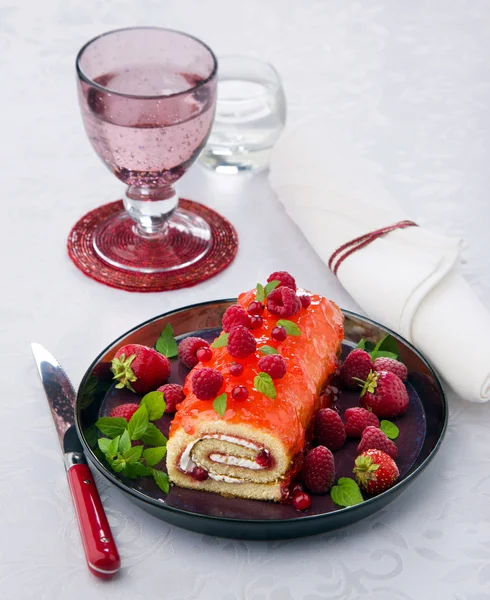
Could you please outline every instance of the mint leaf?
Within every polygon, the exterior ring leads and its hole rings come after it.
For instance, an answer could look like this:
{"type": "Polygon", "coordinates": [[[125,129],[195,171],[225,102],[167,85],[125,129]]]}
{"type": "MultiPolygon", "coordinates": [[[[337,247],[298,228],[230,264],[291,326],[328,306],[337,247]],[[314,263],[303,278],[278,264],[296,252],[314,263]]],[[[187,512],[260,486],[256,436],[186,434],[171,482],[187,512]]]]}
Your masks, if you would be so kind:
{"type": "Polygon", "coordinates": [[[265,298],[266,297],[267,297],[269,293],[273,291],[274,289],[280,285],[280,282],[278,280],[274,280],[272,281],[267,283],[264,289],[265,298]]]}
{"type": "MultiPolygon", "coordinates": [[[[375,353],[379,351],[387,352],[395,355],[395,360],[399,355],[399,349],[398,344],[394,338],[390,335],[387,335],[379,341],[375,347],[372,352],[375,353]]],[[[389,357],[392,358],[392,356],[389,357]]]]}
{"type": "Polygon", "coordinates": [[[126,430],[128,423],[124,418],[120,417],[101,417],[95,424],[98,429],[105,435],[111,438],[115,437],[122,434],[126,430]]]}
{"type": "Polygon", "coordinates": [[[260,346],[259,350],[262,354],[266,355],[275,354],[279,354],[278,350],[272,347],[272,346],[265,345],[261,347],[260,346]]]}
{"type": "Polygon", "coordinates": [[[213,407],[215,411],[218,415],[223,416],[225,413],[227,405],[227,397],[226,393],[223,393],[217,397],[213,402],[213,407]]]}
{"type": "Polygon", "coordinates": [[[173,329],[171,325],[167,324],[155,344],[155,348],[159,353],[168,358],[172,358],[178,355],[178,346],[173,334],[173,329]]]}
{"type": "Polygon", "coordinates": [[[134,463],[127,463],[125,471],[125,475],[130,478],[135,479],[142,476],[147,476],[152,475],[151,469],[142,464],[142,463],[138,461],[134,463]]]}
{"type": "Polygon", "coordinates": [[[399,428],[393,423],[387,420],[382,420],[380,423],[380,428],[385,434],[389,439],[394,440],[399,436],[399,428]]]}
{"type": "Polygon", "coordinates": [[[135,464],[140,459],[143,452],[143,448],[142,444],[137,446],[132,447],[127,451],[125,452],[123,456],[127,463],[131,465],[131,464],[135,464]]]}
{"type": "Polygon", "coordinates": [[[157,485],[164,493],[168,493],[170,488],[168,476],[166,473],[152,468],[152,474],[155,481],[157,485]]]}
{"type": "Polygon", "coordinates": [[[362,338],[356,347],[364,350],[369,353],[370,352],[374,350],[375,346],[376,345],[372,342],[363,338],[362,338]]]}
{"type": "Polygon", "coordinates": [[[131,448],[131,441],[129,435],[128,430],[125,430],[121,436],[119,441],[118,448],[119,452],[123,455],[125,455],[131,448]]]}
{"type": "Polygon", "coordinates": [[[222,333],[218,338],[214,340],[214,341],[211,345],[212,348],[218,348],[227,346],[228,342],[229,333],[222,333]]]}
{"type": "Polygon", "coordinates": [[[108,438],[99,438],[98,441],[98,446],[103,453],[105,455],[109,454],[112,441],[108,438]]]}
{"type": "Polygon", "coordinates": [[[259,283],[258,283],[256,287],[256,300],[259,302],[263,303],[265,299],[265,291],[263,286],[259,283]]]}
{"type": "Polygon", "coordinates": [[[148,424],[148,410],[144,404],[137,409],[131,418],[128,424],[128,430],[131,440],[137,440],[141,438],[147,430],[148,424]]]}
{"type": "Polygon", "coordinates": [[[89,446],[92,450],[97,447],[98,443],[98,433],[97,429],[94,425],[90,425],[90,426],[84,429],[83,430],[83,434],[89,446]]]}
{"type": "Polygon", "coordinates": [[[167,441],[166,437],[163,434],[153,423],[149,423],[145,432],[140,439],[145,445],[154,446],[161,446],[166,445],[167,441]]]}
{"type": "Polygon", "coordinates": [[[105,453],[107,458],[111,457],[111,459],[118,454],[118,448],[119,444],[120,436],[117,436],[117,437],[113,439],[108,447],[108,449],[106,453],[105,453]]]}
{"type": "Polygon", "coordinates": [[[164,394],[158,391],[154,391],[145,395],[142,399],[140,405],[145,405],[148,412],[148,416],[149,420],[154,421],[160,419],[163,415],[165,410],[166,404],[164,400],[164,394]]]}
{"type": "Polygon", "coordinates": [[[274,399],[276,398],[276,390],[271,376],[264,372],[260,372],[254,379],[254,386],[257,390],[269,398],[274,399]]]}
{"type": "Polygon", "coordinates": [[[398,355],[391,352],[385,351],[374,351],[370,354],[373,361],[377,358],[382,357],[389,358],[397,360],[398,359],[398,355]]]}
{"type": "Polygon", "coordinates": [[[166,446],[159,446],[161,447],[150,448],[146,449],[143,453],[143,457],[147,465],[151,467],[159,463],[163,459],[165,455],[167,450],[166,446]]]}
{"type": "Polygon", "coordinates": [[[277,321],[277,326],[283,326],[286,331],[288,335],[296,336],[300,336],[301,334],[301,330],[294,322],[287,320],[282,319],[277,321]]]}
{"type": "Polygon", "coordinates": [[[330,495],[334,503],[339,506],[346,507],[359,504],[363,502],[363,498],[358,484],[352,478],[340,478],[335,486],[331,488],[330,495]]]}
{"type": "Polygon", "coordinates": [[[118,453],[118,456],[112,461],[111,465],[114,471],[117,472],[121,472],[125,470],[126,466],[126,462],[124,458],[120,455],[118,453]]]}

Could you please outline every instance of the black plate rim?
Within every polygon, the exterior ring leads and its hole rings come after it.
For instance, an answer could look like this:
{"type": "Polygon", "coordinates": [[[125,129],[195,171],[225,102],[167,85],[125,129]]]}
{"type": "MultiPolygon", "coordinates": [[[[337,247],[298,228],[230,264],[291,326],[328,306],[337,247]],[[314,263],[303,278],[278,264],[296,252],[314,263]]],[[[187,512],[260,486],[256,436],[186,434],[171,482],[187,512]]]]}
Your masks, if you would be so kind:
{"type": "Polygon", "coordinates": [[[190,309],[230,302],[236,302],[238,298],[228,298],[191,304],[153,317],[131,328],[117,338],[98,354],[92,362],[85,373],[78,388],[75,407],[75,423],[78,435],[84,448],[85,454],[89,456],[91,462],[101,474],[123,491],[140,501],[181,516],[197,519],[238,524],[252,524],[266,526],[326,519],[335,515],[343,515],[352,514],[376,503],[385,504],[389,501],[389,496],[395,496],[427,467],[438,451],[446,434],[448,422],[448,405],[446,395],[439,377],[435,370],[425,356],[407,340],[397,333],[384,325],[368,317],[347,309],[340,308],[341,312],[345,315],[360,319],[385,331],[400,341],[416,354],[424,363],[431,373],[441,395],[444,414],[442,429],[438,440],[424,461],[395,485],[384,492],[372,497],[357,505],[341,508],[334,511],[312,515],[300,515],[291,519],[244,519],[232,517],[207,515],[169,506],[142,493],[128,486],[116,478],[97,458],[87,442],[83,433],[80,421],[80,392],[100,358],[106,354],[111,348],[128,335],[159,319],[171,316],[190,309]]]}

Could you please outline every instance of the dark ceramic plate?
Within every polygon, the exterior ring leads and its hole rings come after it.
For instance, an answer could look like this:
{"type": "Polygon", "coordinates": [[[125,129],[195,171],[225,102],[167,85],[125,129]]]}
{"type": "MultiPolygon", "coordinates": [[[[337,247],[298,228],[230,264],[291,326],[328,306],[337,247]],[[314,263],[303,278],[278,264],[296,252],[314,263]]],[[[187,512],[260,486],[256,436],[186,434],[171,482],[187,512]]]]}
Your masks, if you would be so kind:
{"type": "MultiPolygon", "coordinates": [[[[87,433],[100,416],[108,415],[116,404],[139,399],[129,390],[116,390],[111,380],[110,363],[117,350],[126,343],[136,343],[152,346],[167,323],[171,324],[178,339],[192,334],[212,339],[219,334],[222,314],[234,300],[222,300],[187,307],[157,317],[134,328],[117,339],[98,356],[85,374],[78,392],[76,410],[76,426],[88,458],[106,478],[117,486],[137,505],[160,518],[181,527],[210,535],[247,539],[281,539],[311,535],[348,525],[381,509],[398,496],[429,462],[438,449],[445,432],[447,419],[447,405],[439,380],[427,361],[411,345],[394,333],[374,322],[345,310],[345,324],[344,357],[362,337],[376,342],[389,332],[398,340],[401,358],[409,370],[407,385],[410,400],[409,409],[397,422],[401,433],[396,441],[400,452],[397,461],[400,472],[399,482],[389,490],[375,497],[366,497],[362,504],[342,509],[335,506],[329,496],[313,496],[311,508],[301,514],[290,505],[250,500],[226,498],[215,494],[173,487],[167,496],[161,492],[150,477],[132,481],[114,472],[93,453],[90,445],[93,441],[87,433]]],[[[348,441],[344,448],[335,453],[337,476],[351,476],[357,441],[348,441]]],[[[342,415],[345,409],[358,404],[359,393],[343,391],[338,400],[342,415]]],[[[170,381],[182,383],[188,371],[174,359],[170,381]]],[[[167,435],[170,420],[165,416],[158,424],[167,435]]]]}

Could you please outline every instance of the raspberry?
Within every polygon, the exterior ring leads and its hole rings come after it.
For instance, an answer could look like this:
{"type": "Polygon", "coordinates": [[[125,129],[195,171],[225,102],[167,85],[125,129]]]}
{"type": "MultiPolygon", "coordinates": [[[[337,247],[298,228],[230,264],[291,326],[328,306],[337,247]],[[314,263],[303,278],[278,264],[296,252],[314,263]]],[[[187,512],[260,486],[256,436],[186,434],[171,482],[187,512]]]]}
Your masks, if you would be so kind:
{"type": "Polygon", "coordinates": [[[318,446],[306,454],[304,462],[302,473],[304,483],[308,490],[316,494],[324,494],[328,492],[334,483],[335,477],[335,466],[333,454],[329,449],[323,446],[318,446]]]}
{"type": "Polygon", "coordinates": [[[247,313],[242,307],[237,305],[233,305],[228,308],[225,312],[222,318],[222,323],[223,331],[228,333],[235,327],[239,325],[243,326],[246,328],[250,328],[250,317],[247,313]]]}
{"type": "Polygon", "coordinates": [[[269,452],[267,450],[263,449],[258,454],[256,458],[256,463],[265,468],[269,468],[271,466],[272,462],[271,456],[269,452]]]}
{"type": "Polygon", "coordinates": [[[238,385],[240,386],[235,386],[232,391],[233,400],[234,399],[240,401],[246,400],[248,396],[248,391],[246,387],[242,385],[238,385]]]}
{"type": "Polygon", "coordinates": [[[288,287],[280,286],[273,290],[267,297],[267,307],[270,313],[285,318],[296,314],[301,308],[301,302],[293,290],[288,287]]]}
{"type": "Polygon", "coordinates": [[[268,374],[273,379],[278,379],[283,378],[287,371],[287,366],[285,360],[281,355],[277,354],[272,354],[261,357],[258,362],[258,366],[259,370],[268,374]]]}
{"type": "Polygon", "coordinates": [[[307,510],[311,504],[311,497],[307,493],[303,492],[299,492],[294,495],[292,500],[292,504],[296,510],[303,511],[307,510]]]}
{"type": "Polygon", "coordinates": [[[339,376],[345,387],[352,389],[358,389],[361,384],[352,378],[358,378],[364,381],[366,380],[373,366],[372,360],[369,354],[360,348],[356,348],[347,356],[340,370],[339,376]]]}
{"type": "Polygon", "coordinates": [[[279,286],[284,286],[296,291],[296,284],[295,280],[288,272],[284,271],[280,271],[272,273],[268,278],[267,282],[275,281],[279,281],[279,286]]]}
{"type": "Polygon", "coordinates": [[[263,303],[257,301],[253,301],[248,305],[247,310],[247,312],[251,315],[258,315],[262,314],[264,310],[264,306],[263,303]]]}
{"type": "Polygon", "coordinates": [[[209,347],[209,343],[205,340],[201,338],[197,337],[187,337],[181,341],[178,347],[178,355],[180,360],[186,367],[190,369],[194,367],[199,362],[197,356],[197,350],[202,347],[209,347]]]}
{"type": "Polygon", "coordinates": [[[361,407],[354,407],[346,410],[344,416],[347,436],[354,438],[361,438],[364,430],[369,426],[378,427],[379,429],[379,419],[374,413],[361,407]]]}
{"type": "Polygon", "coordinates": [[[386,436],[386,434],[377,427],[369,426],[364,431],[360,442],[357,448],[359,454],[370,449],[380,450],[388,454],[391,458],[396,459],[398,454],[398,450],[396,444],[386,436]]]}
{"type": "Polygon", "coordinates": [[[165,384],[156,390],[163,393],[166,404],[165,413],[175,413],[176,409],[176,405],[180,403],[185,399],[185,395],[182,386],[175,384],[165,384]]]}
{"type": "Polygon", "coordinates": [[[125,403],[114,408],[111,412],[109,416],[113,418],[118,417],[123,418],[128,422],[139,407],[137,404],[131,403],[125,403]]]}
{"type": "Polygon", "coordinates": [[[242,364],[238,363],[234,363],[230,365],[229,369],[230,375],[236,377],[240,376],[243,372],[244,368],[242,364]]]}
{"type": "Polygon", "coordinates": [[[256,342],[255,338],[247,328],[241,325],[236,325],[230,332],[227,345],[229,354],[236,358],[245,358],[256,351],[256,342]]]}
{"type": "Polygon", "coordinates": [[[202,362],[207,362],[211,359],[213,354],[211,348],[207,346],[199,347],[196,353],[197,359],[202,362]]]}
{"type": "Polygon", "coordinates": [[[223,375],[218,371],[211,368],[205,367],[193,373],[192,378],[192,389],[197,398],[201,400],[210,400],[216,398],[223,383],[223,375]]]}
{"type": "Polygon", "coordinates": [[[333,410],[328,408],[317,410],[314,420],[314,435],[317,443],[322,446],[326,446],[329,450],[334,451],[339,449],[344,445],[346,438],[346,434],[345,427],[338,413],[333,410]]]}
{"type": "Polygon", "coordinates": [[[402,381],[406,380],[408,373],[407,367],[402,363],[394,359],[382,357],[380,357],[374,360],[373,366],[375,371],[388,371],[393,373],[399,377],[402,381]]]}
{"type": "Polygon", "coordinates": [[[272,329],[271,334],[272,339],[273,339],[280,342],[285,340],[287,337],[287,333],[285,328],[281,326],[277,326],[272,329]]]}
{"type": "Polygon", "coordinates": [[[308,295],[300,295],[299,298],[301,302],[303,308],[305,308],[305,309],[309,307],[311,303],[311,297],[308,295]]]}
{"type": "Polygon", "coordinates": [[[262,317],[258,315],[255,315],[251,317],[251,323],[250,325],[251,329],[255,329],[259,328],[263,325],[263,321],[262,317]]]}
{"type": "Polygon", "coordinates": [[[191,472],[190,474],[192,478],[198,481],[203,481],[207,479],[208,478],[208,474],[206,470],[200,467],[196,466],[191,472]]]}

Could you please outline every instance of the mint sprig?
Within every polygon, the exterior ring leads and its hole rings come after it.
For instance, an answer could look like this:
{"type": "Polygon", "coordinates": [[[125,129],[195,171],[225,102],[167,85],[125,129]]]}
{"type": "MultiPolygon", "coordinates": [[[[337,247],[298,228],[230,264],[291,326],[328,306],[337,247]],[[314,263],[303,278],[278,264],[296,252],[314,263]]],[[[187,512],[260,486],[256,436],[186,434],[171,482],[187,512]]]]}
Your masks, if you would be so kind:
{"type": "Polygon", "coordinates": [[[274,280],[267,283],[264,288],[263,284],[258,283],[256,287],[256,300],[259,302],[264,303],[266,298],[274,289],[280,285],[280,283],[278,280],[274,280]]]}
{"type": "Polygon", "coordinates": [[[397,360],[399,359],[399,349],[397,341],[390,335],[386,335],[376,344],[373,342],[365,339],[361,339],[357,346],[357,347],[362,349],[369,353],[373,361],[377,358],[382,357],[391,358],[397,360]]]}
{"type": "Polygon", "coordinates": [[[277,280],[273,280],[269,282],[268,282],[265,287],[264,289],[265,297],[266,297],[276,288],[280,285],[280,282],[277,280]]]}
{"type": "Polygon", "coordinates": [[[382,420],[380,423],[380,428],[385,434],[389,439],[394,440],[399,436],[399,429],[395,424],[390,421],[386,420],[382,420]]]}
{"type": "Polygon", "coordinates": [[[265,299],[265,290],[262,284],[258,283],[256,287],[256,300],[259,302],[263,303],[265,299]]]}
{"type": "Polygon", "coordinates": [[[161,333],[155,344],[155,348],[159,353],[168,358],[172,358],[178,355],[178,346],[173,333],[173,329],[171,325],[167,324],[161,333]]]}
{"type": "Polygon", "coordinates": [[[330,495],[333,502],[339,506],[344,507],[354,506],[363,502],[364,501],[358,484],[352,478],[340,478],[337,483],[337,485],[332,487],[330,491],[330,495]]]}
{"type": "Polygon", "coordinates": [[[164,394],[158,391],[150,392],[143,397],[140,404],[146,406],[148,413],[148,419],[154,421],[160,419],[163,415],[165,411],[166,405],[164,398],[164,394]]]}
{"type": "Polygon", "coordinates": [[[271,399],[276,399],[276,391],[274,383],[270,375],[264,372],[260,372],[254,379],[254,385],[255,389],[266,396],[271,399]]]}
{"type": "Polygon", "coordinates": [[[279,326],[283,327],[286,331],[288,335],[295,336],[299,336],[301,335],[301,331],[297,324],[289,320],[281,319],[277,321],[277,326],[279,326]]]}
{"type": "Polygon", "coordinates": [[[148,424],[149,420],[148,411],[144,404],[140,404],[139,408],[135,412],[132,416],[128,424],[128,432],[131,440],[139,440],[146,431],[148,424]]]}
{"type": "Polygon", "coordinates": [[[218,415],[223,416],[224,416],[226,410],[227,404],[227,395],[226,393],[222,393],[218,397],[217,396],[213,402],[213,408],[218,415]]]}
{"type": "Polygon", "coordinates": [[[259,352],[260,352],[265,355],[278,354],[279,354],[278,350],[269,345],[265,345],[259,348],[259,352]]]}
{"type": "Polygon", "coordinates": [[[127,426],[127,422],[124,418],[118,417],[102,417],[96,422],[96,426],[102,433],[110,438],[114,438],[122,434],[126,430],[127,426]]]}
{"type": "Polygon", "coordinates": [[[218,348],[227,346],[228,343],[229,333],[221,333],[221,335],[217,338],[214,341],[211,345],[212,348],[218,348]]]}

